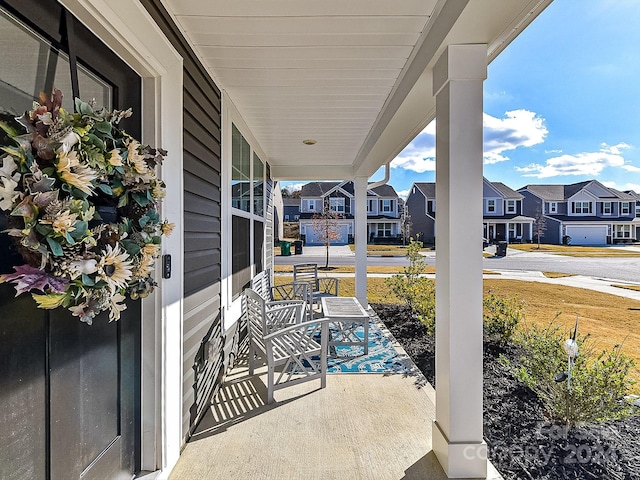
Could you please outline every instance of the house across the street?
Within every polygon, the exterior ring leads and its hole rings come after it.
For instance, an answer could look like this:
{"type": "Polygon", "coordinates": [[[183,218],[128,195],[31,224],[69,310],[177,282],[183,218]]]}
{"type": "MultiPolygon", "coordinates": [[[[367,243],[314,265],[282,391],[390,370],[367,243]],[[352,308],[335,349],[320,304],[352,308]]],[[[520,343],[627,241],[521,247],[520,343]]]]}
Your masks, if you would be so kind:
{"type": "MultiPolygon", "coordinates": [[[[330,241],[334,245],[345,245],[353,242],[355,221],[354,216],[354,186],[352,181],[340,182],[311,182],[303,185],[301,195],[300,220],[300,234],[306,245],[321,245],[322,241],[319,237],[319,232],[313,229],[314,216],[327,209],[337,213],[337,239],[330,241]]],[[[401,235],[399,198],[394,188],[390,185],[384,184],[367,189],[367,237],[368,243],[390,243],[401,242],[401,235]]]]}
{"type": "Polygon", "coordinates": [[[639,237],[640,218],[637,210],[638,199],[635,194],[622,192],[606,186],[595,179],[567,185],[528,185],[517,190],[524,196],[525,215],[534,216],[541,214],[545,217],[545,228],[541,238],[542,242],[554,244],[568,243],[578,245],[601,245],[637,241],[639,237]]]}

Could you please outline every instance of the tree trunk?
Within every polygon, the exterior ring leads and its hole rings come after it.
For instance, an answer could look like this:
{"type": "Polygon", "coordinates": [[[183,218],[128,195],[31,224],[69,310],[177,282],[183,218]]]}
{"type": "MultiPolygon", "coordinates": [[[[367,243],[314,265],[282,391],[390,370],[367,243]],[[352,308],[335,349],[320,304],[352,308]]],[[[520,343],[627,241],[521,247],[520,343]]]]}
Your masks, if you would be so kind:
{"type": "Polygon", "coordinates": [[[326,258],[325,269],[328,269],[329,259],[329,254],[330,242],[327,242],[326,245],[326,258]]]}

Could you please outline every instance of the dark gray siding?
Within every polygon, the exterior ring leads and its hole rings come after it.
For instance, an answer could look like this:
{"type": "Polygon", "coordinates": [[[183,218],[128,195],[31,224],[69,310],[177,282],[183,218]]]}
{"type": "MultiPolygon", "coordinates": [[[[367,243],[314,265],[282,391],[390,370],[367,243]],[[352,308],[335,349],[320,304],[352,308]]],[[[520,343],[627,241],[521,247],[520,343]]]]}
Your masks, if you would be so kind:
{"type": "Polygon", "coordinates": [[[186,436],[192,431],[209,402],[210,397],[216,392],[224,371],[223,335],[220,315],[221,235],[221,93],[197,58],[163,6],[161,0],[141,0],[141,2],[179,53],[183,58],[183,96],[184,242],[184,295],[185,299],[183,333],[183,431],[186,436]]]}
{"type": "Polygon", "coordinates": [[[410,216],[412,225],[410,230],[411,236],[415,238],[419,235],[419,240],[425,243],[432,243],[434,240],[434,235],[435,223],[433,218],[427,215],[426,208],[426,199],[416,188],[416,193],[410,192],[410,193],[406,201],[407,208],[410,216]]]}

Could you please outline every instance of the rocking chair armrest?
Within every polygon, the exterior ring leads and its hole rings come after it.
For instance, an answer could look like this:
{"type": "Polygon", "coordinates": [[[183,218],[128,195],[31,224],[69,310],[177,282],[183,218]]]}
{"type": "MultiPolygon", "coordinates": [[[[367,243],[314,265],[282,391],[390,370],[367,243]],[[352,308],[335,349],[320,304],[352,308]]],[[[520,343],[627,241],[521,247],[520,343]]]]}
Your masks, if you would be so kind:
{"type": "Polygon", "coordinates": [[[301,305],[303,308],[306,302],[303,300],[277,300],[275,301],[271,301],[265,302],[265,306],[270,310],[274,308],[285,306],[296,306],[301,305]]]}
{"type": "Polygon", "coordinates": [[[325,350],[328,345],[329,328],[330,318],[321,318],[298,323],[278,330],[265,335],[263,338],[265,342],[269,342],[279,337],[289,336],[295,333],[304,333],[307,338],[312,337],[318,333],[320,333],[320,340],[321,344],[325,350]]]}

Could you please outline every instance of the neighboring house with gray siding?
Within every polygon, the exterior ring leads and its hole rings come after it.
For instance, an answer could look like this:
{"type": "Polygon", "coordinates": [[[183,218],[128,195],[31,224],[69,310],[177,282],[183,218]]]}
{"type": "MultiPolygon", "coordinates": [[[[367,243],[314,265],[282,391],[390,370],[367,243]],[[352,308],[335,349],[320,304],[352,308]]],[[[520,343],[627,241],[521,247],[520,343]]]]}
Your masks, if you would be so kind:
{"type": "MultiPolygon", "coordinates": [[[[355,223],[354,215],[355,211],[355,200],[354,185],[352,181],[341,182],[311,182],[302,186],[300,213],[300,234],[307,245],[320,245],[321,242],[313,228],[313,216],[322,212],[327,208],[338,213],[337,228],[339,238],[331,243],[338,246],[353,243],[355,223]]],[[[400,219],[401,215],[399,199],[395,190],[391,185],[385,184],[367,190],[367,243],[401,242],[400,219]]]]}
{"type": "MultiPolygon", "coordinates": [[[[489,242],[505,241],[512,242],[526,242],[531,241],[533,234],[533,218],[523,214],[523,196],[501,182],[491,182],[483,178],[483,237],[489,242]]],[[[414,183],[407,199],[407,205],[412,224],[411,232],[414,236],[419,234],[422,241],[428,243],[433,243],[436,236],[435,231],[436,202],[435,195],[435,182],[426,182],[422,183],[414,183]]]]}
{"type": "Polygon", "coordinates": [[[541,213],[546,220],[546,229],[542,237],[542,242],[554,244],[567,243],[578,245],[593,245],[632,242],[638,239],[640,219],[637,215],[638,198],[633,194],[607,187],[595,179],[566,185],[552,185],[546,184],[528,185],[518,190],[524,197],[525,214],[535,217],[541,213]]]}
{"type": "Polygon", "coordinates": [[[433,244],[435,237],[435,182],[416,182],[412,186],[409,192],[406,202],[407,211],[411,218],[410,236],[426,244],[433,244]]]}

